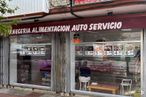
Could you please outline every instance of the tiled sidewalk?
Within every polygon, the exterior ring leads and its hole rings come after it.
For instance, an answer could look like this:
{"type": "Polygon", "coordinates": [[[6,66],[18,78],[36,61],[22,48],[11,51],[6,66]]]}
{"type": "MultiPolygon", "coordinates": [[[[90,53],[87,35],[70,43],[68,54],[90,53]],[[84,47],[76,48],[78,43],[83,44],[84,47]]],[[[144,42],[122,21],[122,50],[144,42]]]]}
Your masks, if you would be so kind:
{"type": "Polygon", "coordinates": [[[0,90],[0,97],[92,97],[90,96],[80,96],[82,95],[76,96],[78,95],[74,96],[64,96],[57,94],[53,92],[45,91],[35,91],[24,89],[16,89],[10,88],[12,89],[8,88],[10,89],[3,88],[1,89],[0,90]]]}
{"type": "Polygon", "coordinates": [[[0,97],[20,97],[18,96],[12,95],[1,93],[0,92],[0,97]]]}
{"type": "Polygon", "coordinates": [[[18,95],[20,96],[12,94],[0,93],[0,97],[41,97],[42,94],[34,93],[29,94],[24,96],[22,96],[18,95]]]}
{"type": "Polygon", "coordinates": [[[45,93],[34,92],[30,91],[26,90],[28,91],[24,90],[16,89],[7,89],[4,88],[0,89],[0,97],[40,97],[45,93]]]}

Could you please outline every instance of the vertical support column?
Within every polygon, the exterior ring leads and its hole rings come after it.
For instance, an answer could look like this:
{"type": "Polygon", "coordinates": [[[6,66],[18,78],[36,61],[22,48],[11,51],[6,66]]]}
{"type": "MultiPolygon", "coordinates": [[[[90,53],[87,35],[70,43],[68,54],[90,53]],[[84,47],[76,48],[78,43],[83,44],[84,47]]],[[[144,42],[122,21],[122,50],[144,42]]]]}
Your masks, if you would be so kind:
{"type": "Polygon", "coordinates": [[[3,44],[3,38],[0,38],[0,84],[3,85],[3,47],[2,42],[3,44]]]}
{"type": "Polygon", "coordinates": [[[142,84],[141,82],[142,93],[142,96],[140,97],[146,97],[146,29],[144,29],[143,36],[143,56],[142,57],[143,63],[142,74],[143,72],[141,79],[142,84]]]}
{"type": "Polygon", "coordinates": [[[7,85],[9,84],[9,80],[8,82],[9,78],[8,77],[9,75],[8,71],[9,72],[8,68],[9,64],[9,52],[10,54],[9,48],[10,50],[9,43],[9,38],[4,38],[3,45],[3,71],[4,73],[3,80],[4,78],[3,83],[7,85]]]}
{"type": "Polygon", "coordinates": [[[9,60],[9,38],[2,38],[1,42],[0,46],[1,44],[1,54],[0,52],[1,60],[1,74],[0,72],[1,76],[0,74],[1,78],[2,81],[1,81],[3,85],[8,85],[9,81],[7,80],[9,80],[8,76],[9,76],[8,70],[9,60]]]}
{"type": "Polygon", "coordinates": [[[66,65],[65,68],[66,66],[64,73],[65,71],[65,77],[66,75],[65,80],[65,92],[70,93],[70,88],[71,90],[70,83],[70,78],[71,80],[70,72],[71,68],[70,67],[70,33],[66,33],[66,59],[65,57],[66,61],[66,65]]]}
{"type": "Polygon", "coordinates": [[[65,81],[66,75],[64,75],[68,72],[65,72],[66,68],[66,59],[65,55],[66,51],[66,40],[65,33],[55,33],[54,38],[55,39],[54,42],[53,51],[54,49],[53,54],[53,67],[54,65],[53,70],[53,90],[57,92],[58,93],[65,92],[65,81]]]}

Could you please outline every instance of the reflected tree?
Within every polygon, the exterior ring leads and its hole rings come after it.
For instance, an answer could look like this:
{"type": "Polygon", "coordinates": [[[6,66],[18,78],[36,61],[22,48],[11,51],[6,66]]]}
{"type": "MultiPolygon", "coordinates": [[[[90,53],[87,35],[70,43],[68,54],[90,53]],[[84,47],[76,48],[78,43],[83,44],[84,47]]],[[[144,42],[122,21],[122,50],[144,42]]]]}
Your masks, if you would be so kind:
{"type": "Polygon", "coordinates": [[[0,0],[0,35],[3,36],[8,36],[10,33],[11,29],[11,25],[18,23],[16,21],[18,20],[13,20],[6,22],[4,16],[5,14],[9,13],[10,14],[14,13],[15,10],[17,10],[17,8],[11,9],[13,8],[9,8],[8,3],[9,2],[12,0],[0,0]]]}

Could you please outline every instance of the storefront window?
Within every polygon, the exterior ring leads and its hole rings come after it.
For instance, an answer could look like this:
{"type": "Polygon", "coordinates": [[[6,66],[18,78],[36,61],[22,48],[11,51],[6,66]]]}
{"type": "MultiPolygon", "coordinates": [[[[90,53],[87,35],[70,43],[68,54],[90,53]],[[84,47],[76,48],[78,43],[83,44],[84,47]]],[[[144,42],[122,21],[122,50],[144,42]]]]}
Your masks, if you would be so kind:
{"type": "Polygon", "coordinates": [[[80,42],[76,43],[75,44],[73,40],[72,43],[72,51],[76,54],[72,54],[75,56],[73,57],[72,58],[72,62],[76,62],[74,64],[74,75],[73,74],[75,83],[73,87],[77,90],[92,92],[100,93],[104,93],[128,96],[134,95],[139,89],[140,91],[141,83],[141,77],[140,79],[141,73],[141,62],[140,57],[141,57],[140,53],[141,47],[141,40],[140,35],[141,35],[140,31],[136,30],[135,30],[128,32],[116,31],[112,32],[108,31],[102,32],[88,32],[76,33],[72,33],[72,39],[74,38],[74,34],[78,34],[79,39],[80,37],[80,42]]]}
{"type": "Polygon", "coordinates": [[[10,80],[11,84],[18,83],[25,84],[29,84],[46,86],[50,86],[51,84],[51,72],[52,54],[52,45],[51,43],[52,39],[52,35],[50,34],[37,34],[33,35],[29,34],[27,35],[21,35],[11,36],[10,39],[11,46],[10,47],[10,80]]]}

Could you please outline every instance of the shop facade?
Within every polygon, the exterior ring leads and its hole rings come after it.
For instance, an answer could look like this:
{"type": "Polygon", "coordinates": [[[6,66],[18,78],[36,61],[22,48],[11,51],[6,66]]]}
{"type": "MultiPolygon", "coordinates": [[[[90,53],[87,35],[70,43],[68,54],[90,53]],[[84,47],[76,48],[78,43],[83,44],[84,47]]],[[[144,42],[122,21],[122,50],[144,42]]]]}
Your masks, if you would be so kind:
{"type": "Polygon", "coordinates": [[[9,66],[9,75],[8,79],[10,85],[15,86],[24,86],[32,88],[50,89],[54,91],[58,91],[70,93],[79,93],[95,95],[106,97],[108,96],[113,97],[127,97],[135,94],[141,92],[142,97],[144,97],[145,93],[145,86],[143,85],[145,80],[145,74],[146,74],[144,70],[145,66],[145,60],[144,62],[145,54],[145,33],[146,23],[145,25],[146,17],[143,15],[118,15],[116,16],[94,17],[90,18],[76,19],[54,22],[47,22],[24,24],[20,24],[13,27],[12,34],[9,38],[10,42],[9,66]]]}

